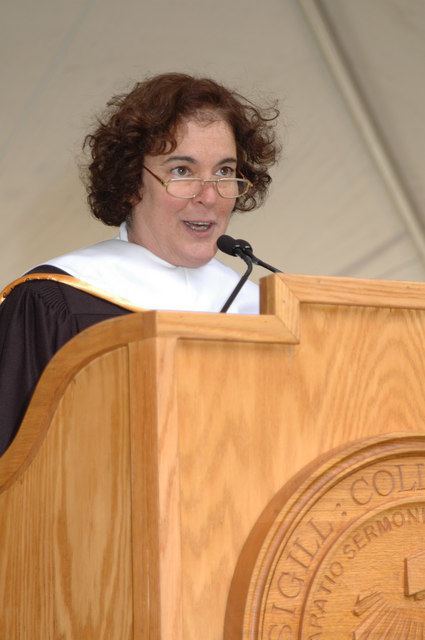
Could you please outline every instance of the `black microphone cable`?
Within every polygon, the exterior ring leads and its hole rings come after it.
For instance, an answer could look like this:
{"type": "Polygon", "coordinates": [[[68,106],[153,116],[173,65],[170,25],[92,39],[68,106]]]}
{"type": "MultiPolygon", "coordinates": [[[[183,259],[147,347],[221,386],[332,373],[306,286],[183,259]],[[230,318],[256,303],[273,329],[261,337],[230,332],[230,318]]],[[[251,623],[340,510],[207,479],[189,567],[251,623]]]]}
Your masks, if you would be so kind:
{"type": "Polygon", "coordinates": [[[282,271],[265,262],[258,258],[253,254],[253,250],[251,245],[246,241],[242,239],[238,239],[233,242],[235,242],[235,246],[239,248],[244,254],[250,257],[253,263],[266,269],[274,273],[282,273],[282,271]]]}

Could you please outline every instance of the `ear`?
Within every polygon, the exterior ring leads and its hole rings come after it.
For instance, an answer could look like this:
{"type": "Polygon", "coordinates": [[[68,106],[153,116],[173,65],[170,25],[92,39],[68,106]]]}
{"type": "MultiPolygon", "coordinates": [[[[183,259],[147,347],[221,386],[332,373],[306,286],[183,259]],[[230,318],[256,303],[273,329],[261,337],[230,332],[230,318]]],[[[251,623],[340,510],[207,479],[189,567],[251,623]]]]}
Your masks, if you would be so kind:
{"type": "Polygon", "coordinates": [[[142,199],[143,191],[143,189],[141,185],[137,194],[133,194],[129,199],[129,203],[132,207],[136,206],[142,199]]]}

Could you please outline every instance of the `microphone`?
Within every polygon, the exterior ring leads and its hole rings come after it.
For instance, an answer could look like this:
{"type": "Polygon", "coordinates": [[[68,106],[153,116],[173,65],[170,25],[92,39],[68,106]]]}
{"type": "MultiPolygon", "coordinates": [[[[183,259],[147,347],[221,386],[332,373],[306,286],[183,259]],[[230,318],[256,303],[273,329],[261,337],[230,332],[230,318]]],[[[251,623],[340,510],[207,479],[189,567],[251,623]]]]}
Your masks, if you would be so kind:
{"type": "Polygon", "coordinates": [[[265,262],[258,258],[253,254],[253,250],[251,245],[247,241],[240,239],[234,241],[238,247],[247,255],[251,258],[255,265],[261,266],[274,273],[282,273],[282,271],[265,262]]]}
{"type": "Polygon", "coordinates": [[[247,269],[228,298],[219,313],[226,313],[251,273],[253,268],[253,262],[250,256],[244,253],[242,249],[232,237],[227,235],[222,235],[217,240],[217,245],[220,250],[228,255],[237,256],[244,260],[247,265],[247,269]]]}
{"type": "Polygon", "coordinates": [[[220,250],[228,255],[235,256],[240,256],[240,254],[244,252],[245,247],[251,248],[249,244],[242,240],[236,240],[232,237],[228,235],[221,235],[217,240],[217,245],[220,250]]]}
{"type": "Polygon", "coordinates": [[[242,239],[235,239],[228,235],[222,235],[217,240],[217,245],[220,250],[228,255],[239,257],[245,261],[247,265],[247,269],[223,307],[220,312],[226,312],[248,278],[252,271],[253,263],[269,270],[274,273],[282,273],[282,271],[257,258],[254,254],[250,243],[242,239]]]}
{"type": "Polygon", "coordinates": [[[221,235],[217,241],[217,245],[220,250],[229,255],[238,256],[243,258],[243,255],[248,256],[254,264],[261,266],[275,273],[282,273],[282,271],[266,263],[255,256],[250,243],[242,239],[235,239],[227,235],[221,235]]]}

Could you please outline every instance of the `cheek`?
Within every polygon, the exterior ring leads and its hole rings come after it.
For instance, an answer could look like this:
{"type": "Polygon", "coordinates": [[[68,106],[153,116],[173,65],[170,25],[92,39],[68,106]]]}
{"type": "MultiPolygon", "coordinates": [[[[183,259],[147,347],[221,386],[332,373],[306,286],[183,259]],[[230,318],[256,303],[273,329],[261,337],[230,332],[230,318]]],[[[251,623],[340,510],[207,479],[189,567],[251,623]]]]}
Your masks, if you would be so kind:
{"type": "Polygon", "coordinates": [[[163,210],[169,218],[174,218],[180,214],[184,212],[188,204],[188,201],[183,200],[175,198],[166,194],[162,202],[163,210]]]}
{"type": "Polygon", "coordinates": [[[231,216],[235,206],[235,202],[225,202],[222,207],[221,210],[221,214],[224,219],[229,219],[231,216]]]}

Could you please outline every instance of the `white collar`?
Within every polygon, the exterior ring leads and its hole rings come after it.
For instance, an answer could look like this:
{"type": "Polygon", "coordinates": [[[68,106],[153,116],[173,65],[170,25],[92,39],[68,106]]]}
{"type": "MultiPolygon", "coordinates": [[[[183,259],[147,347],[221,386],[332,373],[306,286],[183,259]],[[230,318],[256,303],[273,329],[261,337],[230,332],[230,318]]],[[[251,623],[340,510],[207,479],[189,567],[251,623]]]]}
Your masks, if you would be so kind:
{"type": "MultiPolygon", "coordinates": [[[[109,293],[111,296],[124,298],[134,305],[149,309],[192,311],[213,311],[218,312],[238,282],[239,275],[231,269],[215,259],[198,268],[177,267],[163,260],[142,246],[129,241],[125,222],[120,228],[118,237],[55,258],[44,263],[61,269],[71,275],[109,293]]],[[[258,313],[259,305],[258,287],[253,282],[247,282],[228,311],[235,313],[258,313]]]]}

